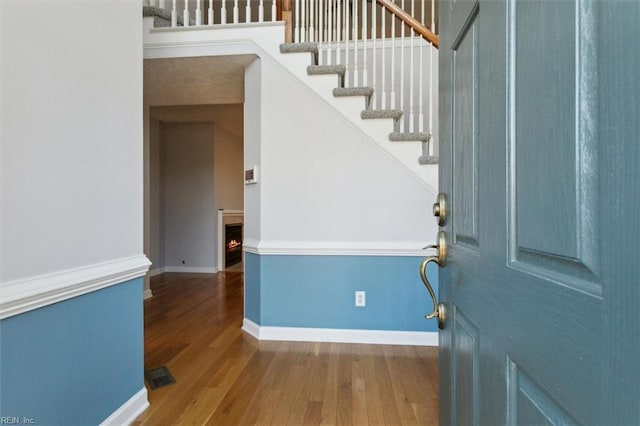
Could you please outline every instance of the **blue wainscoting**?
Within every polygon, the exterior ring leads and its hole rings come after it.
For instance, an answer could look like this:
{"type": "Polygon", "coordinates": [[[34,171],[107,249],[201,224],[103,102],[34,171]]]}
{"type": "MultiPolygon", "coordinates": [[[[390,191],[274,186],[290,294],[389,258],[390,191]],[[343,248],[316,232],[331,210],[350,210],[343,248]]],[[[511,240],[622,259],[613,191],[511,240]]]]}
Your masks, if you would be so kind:
{"type": "MultiPolygon", "coordinates": [[[[436,321],[426,321],[423,316],[432,309],[432,302],[419,277],[418,270],[422,257],[373,256],[356,256],[258,255],[247,253],[245,257],[245,317],[261,326],[381,330],[412,331],[437,331],[436,321]],[[366,307],[354,307],[354,297],[356,289],[366,291],[366,307]]],[[[437,266],[429,264],[428,275],[437,293],[437,266]]]]}
{"type": "Polygon", "coordinates": [[[0,321],[0,366],[1,372],[0,395],[0,416],[32,419],[39,425],[82,425],[99,424],[143,388],[143,326],[142,277],[94,292],[9,318],[0,321]]]}
{"type": "Polygon", "coordinates": [[[244,316],[257,324],[260,324],[261,309],[260,284],[260,277],[261,271],[260,264],[261,256],[254,254],[245,252],[244,264],[245,272],[245,287],[244,316]]]}

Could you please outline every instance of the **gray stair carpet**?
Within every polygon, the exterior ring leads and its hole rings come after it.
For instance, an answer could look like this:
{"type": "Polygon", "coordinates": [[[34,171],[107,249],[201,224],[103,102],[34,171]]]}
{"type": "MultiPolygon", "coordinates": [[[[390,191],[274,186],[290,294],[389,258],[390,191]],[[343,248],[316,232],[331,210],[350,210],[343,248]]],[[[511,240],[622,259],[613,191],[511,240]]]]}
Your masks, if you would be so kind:
{"type": "Polygon", "coordinates": [[[429,156],[421,155],[418,159],[419,164],[423,165],[434,164],[438,164],[438,157],[434,156],[429,156]]]}
{"type": "Polygon", "coordinates": [[[333,74],[344,75],[346,71],[346,67],[343,65],[309,65],[307,68],[307,73],[310,75],[320,75],[333,74]]]}
{"type": "Polygon", "coordinates": [[[431,136],[427,133],[419,132],[393,132],[389,134],[389,141],[396,141],[400,142],[405,141],[421,141],[425,142],[429,140],[431,136]]]}
{"type": "MultiPolygon", "coordinates": [[[[158,7],[152,6],[143,6],[143,17],[154,17],[154,28],[171,27],[171,11],[163,9],[158,7]]],[[[177,26],[183,26],[183,20],[179,15],[177,18],[177,26]]],[[[195,20],[190,20],[191,25],[195,25],[195,20]]]]}
{"type": "Polygon", "coordinates": [[[365,110],[361,112],[361,119],[382,119],[391,118],[397,120],[399,120],[403,114],[403,111],[394,109],[390,109],[386,110],[365,110]]]}
{"type": "Polygon", "coordinates": [[[308,52],[318,54],[318,43],[284,43],[280,45],[280,52],[284,54],[285,53],[303,53],[308,52]]]}
{"type": "Polygon", "coordinates": [[[318,43],[284,43],[279,46],[281,54],[294,53],[311,53],[311,63],[317,66],[318,62],[318,43]]]}
{"type": "Polygon", "coordinates": [[[361,96],[372,96],[374,89],[371,87],[356,87],[352,88],[333,88],[333,95],[336,97],[361,96]]]}

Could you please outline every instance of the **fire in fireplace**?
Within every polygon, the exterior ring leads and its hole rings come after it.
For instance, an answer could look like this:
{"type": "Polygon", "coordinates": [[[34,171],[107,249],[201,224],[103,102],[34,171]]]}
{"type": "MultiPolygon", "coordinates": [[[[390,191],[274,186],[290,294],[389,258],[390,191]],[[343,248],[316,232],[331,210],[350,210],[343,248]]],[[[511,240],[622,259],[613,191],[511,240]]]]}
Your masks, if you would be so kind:
{"type": "Polygon", "coordinates": [[[242,223],[237,223],[233,224],[225,224],[225,268],[229,267],[242,261],[242,223]]]}

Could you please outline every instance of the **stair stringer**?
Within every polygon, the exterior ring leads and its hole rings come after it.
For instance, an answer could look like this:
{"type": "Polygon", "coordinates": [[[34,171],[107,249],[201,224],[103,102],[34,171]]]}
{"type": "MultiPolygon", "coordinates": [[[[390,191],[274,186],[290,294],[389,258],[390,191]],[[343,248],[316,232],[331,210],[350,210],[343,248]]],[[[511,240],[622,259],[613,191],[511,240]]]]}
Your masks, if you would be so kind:
{"type": "Polygon", "coordinates": [[[312,56],[307,52],[281,54],[279,49],[284,28],[282,22],[271,23],[219,26],[212,30],[206,27],[170,28],[159,28],[151,29],[144,36],[144,59],[175,57],[217,56],[254,54],[264,60],[268,60],[291,76],[295,82],[328,107],[373,145],[382,151],[395,164],[432,192],[438,193],[438,165],[420,165],[417,159],[421,151],[421,142],[391,142],[388,135],[394,130],[394,119],[382,119],[364,120],[359,117],[364,108],[364,97],[333,97],[333,89],[339,85],[338,75],[307,75],[307,66],[311,64],[312,56]]]}

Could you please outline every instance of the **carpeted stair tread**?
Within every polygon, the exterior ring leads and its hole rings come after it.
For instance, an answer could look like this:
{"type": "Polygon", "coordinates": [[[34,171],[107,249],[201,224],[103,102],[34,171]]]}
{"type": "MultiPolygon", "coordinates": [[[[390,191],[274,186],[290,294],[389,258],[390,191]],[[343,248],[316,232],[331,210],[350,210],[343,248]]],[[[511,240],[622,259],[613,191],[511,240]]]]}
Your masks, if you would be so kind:
{"type": "Polygon", "coordinates": [[[438,164],[438,162],[439,158],[435,156],[427,156],[421,155],[418,159],[419,164],[423,165],[434,164],[438,164]]]}
{"type": "Polygon", "coordinates": [[[403,113],[401,110],[391,109],[387,110],[365,110],[361,112],[361,119],[380,119],[391,118],[396,120],[400,119],[403,113]]]}
{"type": "Polygon", "coordinates": [[[420,132],[393,132],[389,134],[389,141],[420,141],[425,142],[429,140],[430,136],[428,133],[420,132]]]}
{"type": "Polygon", "coordinates": [[[284,43],[279,45],[280,51],[282,54],[289,53],[308,53],[306,52],[317,54],[318,52],[318,43],[284,43]]]}
{"type": "Polygon", "coordinates": [[[351,88],[333,88],[333,95],[336,97],[361,96],[372,96],[374,89],[371,87],[355,87],[351,88]]]}
{"type": "Polygon", "coordinates": [[[310,75],[318,75],[337,74],[343,77],[347,68],[343,65],[309,65],[307,68],[307,73],[310,75]]]}

